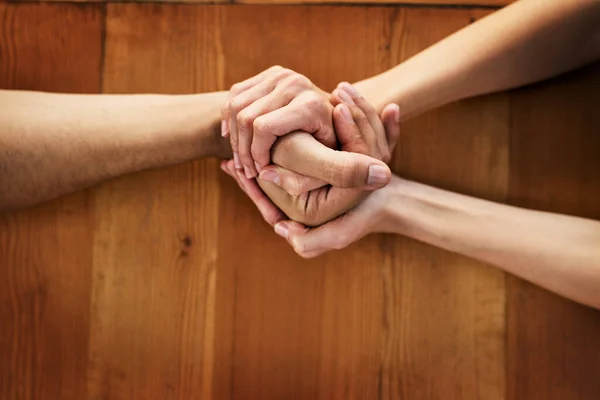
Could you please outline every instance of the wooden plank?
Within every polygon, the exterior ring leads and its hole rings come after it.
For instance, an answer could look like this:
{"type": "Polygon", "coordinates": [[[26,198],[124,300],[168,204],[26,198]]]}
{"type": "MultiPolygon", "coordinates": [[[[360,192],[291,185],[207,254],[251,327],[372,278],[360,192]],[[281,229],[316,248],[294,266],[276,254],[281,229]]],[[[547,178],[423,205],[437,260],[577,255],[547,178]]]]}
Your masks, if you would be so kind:
{"type": "MultiPolygon", "coordinates": [[[[600,76],[600,63],[552,82],[516,91],[511,97],[511,170],[510,201],[516,205],[549,211],[600,219],[600,117],[598,113],[600,76]]],[[[600,397],[600,380],[597,372],[600,368],[600,312],[578,305],[518,279],[512,277],[508,282],[508,393],[510,399],[596,399],[600,397]]]]}
{"type": "MultiPolygon", "coordinates": [[[[397,300],[395,306],[396,318],[390,329],[387,346],[395,353],[386,361],[387,398],[502,399],[505,391],[504,361],[505,303],[503,274],[480,263],[404,238],[388,238],[394,263],[391,272],[390,292],[397,300]]],[[[505,200],[508,171],[508,97],[502,94],[453,104],[425,114],[407,123],[401,136],[396,164],[401,175],[410,179],[466,194],[501,201],[505,200]]],[[[444,12],[422,9],[408,9],[402,32],[408,32],[401,41],[404,58],[411,56],[456,30],[483,16],[486,12],[461,10],[444,12]]]]}
{"type": "MultiPolygon", "coordinates": [[[[215,376],[215,399],[290,398],[502,398],[504,393],[504,275],[468,260],[400,238],[369,237],[343,251],[308,261],[300,259],[264,225],[247,200],[240,200],[229,182],[223,192],[219,244],[218,313],[215,376]]],[[[340,80],[356,80],[384,70],[481,16],[480,12],[457,10],[325,7],[253,8],[231,7],[224,16],[222,37],[226,63],[225,80],[229,85],[273,64],[288,66],[311,77],[317,85],[330,90],[340,80]],[[254,15],[253,24],[247,24],[247,15],[254,15]]],[[[407,124],[399,153],[398,170],[412,177],[496,199],[504,199],[507,171],[508,104],[505,95],[448,107],[407,124]]]]}
{"type": "MultiPolygon", "coordinates": [[[[212,376],[212,358],[216,269],[219,189],[217,175],[221,173],[215,160],[206,160],[165,169],[127,176],[101,186],[96,190],[97,228],[94,245],[94,269],[90,349],[89,398],[132,399],[210,399],[212,376]]],[[[220,8],[124,4],[110,4],[107,11],[104,92],[116,93],[156,92],[163,93],[189,93],[215,90],[219,87],[221,59],[217,26],[220,8]]]]}
{"type": "MultiPolygon", "coordinates": [[[[357,5],[366,4],[387,4],[410,5],[439,6],[459,6],[482,7],[501,7],[510,4],[516,0],[131,0],[135,3],[183,3],[194,4],[209,3],[213,4],[218,3],[264,4],[353,4],[357,5]]],[[[116,3],[121,1],[107,0],[48,0],[51,2],[110,2],[116,3]]],[[[36,2],[40,0],[11,0],[19,2],[36,2]]],[[[10,0],[0,0],[0,2],[8,1],[10,0]]]]}
{"type": "Polygon", "coordinates": [[[357,5],[376,4],[380,5],[387,4],[410,5],[437,6],[459,6],[482,7],[499,7],[506,6],[516,0],[233,0],[234,3],[247,4],[334,4],[352,4],[357,5]]]}
{"type": "MultiPolygon", "coordinates": [[[[85,399],[91,277],[93,222],[93,197],[83,192],[29,210],[0,215],[0,355],[0,399],[85,399]]],[[[74,92],[97,92],[100,86],[101,44],[102,32],[102,5],[0,4],[0,88],[74,92]]]]}

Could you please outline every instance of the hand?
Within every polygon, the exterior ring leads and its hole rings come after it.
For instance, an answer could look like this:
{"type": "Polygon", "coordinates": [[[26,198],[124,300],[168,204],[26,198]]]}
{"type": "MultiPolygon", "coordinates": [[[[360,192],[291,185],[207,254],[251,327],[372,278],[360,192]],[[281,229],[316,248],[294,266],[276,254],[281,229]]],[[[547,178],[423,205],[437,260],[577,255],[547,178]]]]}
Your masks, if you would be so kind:
{"type": "MultiPolygon", "coordinates": [[[[337,143],[332,120],[333,106],[330,101],[331,96],[318,88],[307,78],[293,71],[276,66],[232,87],[228,101],[222,111],[222,135],[230,137],[236,169],[243,169],[247,178],[252,178],[270,162],[270,149],[278,137],[299,130],[310,133],[320,142],[330,148],[336,148],[337,143]]],[[[375,182],[368,184],[364,173],[350,175],[353,178],[339,180],[340,176],[334,176],[324,182],[313,180],[310,186],[317,187],[328,183],[338,187],[358,187],[368,190],[381,188],[383,184],[375,182]]],[[[372,159],[365,165],[352,167],[358,170],[370,164],[378,164],[376,160],[372,159]]],[[[368,158],[363,158],[366,164],[368,158]]]]}
{"type": "Polygon", "coordinates": [[[274,227],[276,233],[286,239],[297,254],[304,258],[312,258],[334,249],[342,249],[365,236],[371,233],[393,231],[386,224],[388,219],[385,211],[390,202],[391,194],[396,186],[401,183],[401,179],[394,176],[391,183],[384,188],[373,192],[361,203],[351,210],[337,218],[319,227],[311,228],[291,220],[284,220],[280,217],[274,227]]]}
{"type": "MultiPolygon", "coordinates": [[[[321,188],[297,195],[290,195],[280,187],[290,190],[288,186],[291,182],[298,193],[303,191],[302,187],[306,177],[284,169],[290,167],[281,164],[286,161],[286,156],[279,159],[279,155],[290,154],[294,146],[304,147],[314,139],[306,133],[295,133],[280,139],[274,148],[273,159],[279,166],[270,166],[261,172],[260,185],[276,204],[291,218],[312,226],[321,224],[347,211],[365,197],[365,193],[359,190],[342,189],[334,187],[321,188]]],[[[343,150],[366,153],[388,161],[397,137],[399,128],[399,111],[397,105],[389,105],[382,114],[388,135],[386,140],[386,130],[376,113],[366,101],[354,90],[345,90],[346,83],[334,91],[334,99],[337,103],[344,98],[348,100],[346,104],[338,104],[333,112],[336,131],[343,150]]],[[[222,163],[222,168],[232,176],[257,205],[263,216],[269,223],[274,224],[283,218],[283,214],[270,202],[253,181],[247,179],[235,169],[232,161],[222,163]]],[[[300,159],[310,160],[310,155],[300,159]]],[[[377,166],[369,169],[377,170],[377,166]]],[[[307,165],[313,165],[312,161],[307,165]]]]}

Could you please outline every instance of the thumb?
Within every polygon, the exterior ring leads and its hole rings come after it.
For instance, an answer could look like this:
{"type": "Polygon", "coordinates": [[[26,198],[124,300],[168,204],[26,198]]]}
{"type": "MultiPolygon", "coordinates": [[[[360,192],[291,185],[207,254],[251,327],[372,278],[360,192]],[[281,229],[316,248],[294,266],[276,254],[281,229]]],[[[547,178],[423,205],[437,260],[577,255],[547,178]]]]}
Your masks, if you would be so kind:
{"type": "Polygon", "coordinates": [[[280,187],[290,195],[295,196],[327,185],[327,183],[319,179],[303,175],[293,171],[288,170],[277,165],[268,165],[262,169],[259,175],[259,178],[264,181],[270,182],[280,187]]]}
{"type": "Polygon", "coordinates": [[[332,150],[320,143],[310,134],[303,132],[294,132],[278,139],[272,150],[272,157],[273,163],[306,176],[317,178],[336,187],[345,188],[359,188],[365,190],[375,190],[386,186],[391,181],[391,172],[389,168],[384,162],[363,154],[332,150]]]}
{"type": "Polygon", "coordinates": [[[319,227],[310,229],[299,223],[294,221],[284,221],[278,222],[275,226],[275,232],[279,235],[285,238],[297,254],[305,258],[312,258],[332,249],[341,249],[347,246],[357,238],[356,233],[349,229],[351,223],[344,215],[319,227]]]}
{"type": "Polygon", "coordinates": [[[398,142],[400,134],[400,110],[398,104],[391,103],[386,106],[383,110],[381,114],[381,119],[384,125],[386,133],[386,137],[388,144],[389,151],[393,154],[395,148],[398,142]]]}

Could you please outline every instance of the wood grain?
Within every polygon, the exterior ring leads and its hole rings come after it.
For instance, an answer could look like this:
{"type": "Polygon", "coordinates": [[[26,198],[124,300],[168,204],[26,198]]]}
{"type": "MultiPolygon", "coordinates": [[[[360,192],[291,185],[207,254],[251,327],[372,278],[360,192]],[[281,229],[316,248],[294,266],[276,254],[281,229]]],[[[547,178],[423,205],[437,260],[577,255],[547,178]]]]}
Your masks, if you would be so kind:
{"type": "MultiPolygon", "coordinates": [[[[33,209],[0,216],[0,399],[83,399],[85,395],[88,346],[93,224],[93,198],[85,191],[33,209]]],[[[76,92],[97,92],[100,86],[102,8],[97,5],[50,5],[0,4],[0,88],[76,92]]]]}
{"type": "Polygon", "coordinates": [[[233,0],[234,3],[249,4],[354,4],[358,5],[363,4],[392,4],[413,5],[436,6],[452,6],[491,7],[499,7],[506,6],[516,0],[233,0]]]}
{"type": "MultiPolygon", "coordinates": [[[[392,353],[386,361],[387,398],[434,399],[500,399],[505,397],[504,345],[505,321],[504,274],[477,262],[401,237],[389,237],[388,244],[394,263],[390,285],[396,316],[389,335],[388,346],[392,353]]],[[[398,172],[405,177],[446,189],[500,201],[505,200],[508,172],[508,97],[502,94],[471,101],[460,102],[425,114],[406,123],[401,137],[396,162],[398,172]]],[[[486,14],[481,12],[464,10],[440,13],[433,10],[409,9],[406,13],[401,46],[404,59],[486,14]]]]}
{"type": "MultiPolygon", "coordinates": [[[[132,0],[132,2],[143,3],[187,3],[191,4],[198,3],[232,3],[255,4],[330,4],[338,3],[343,4],[397,4],[435,6],[467,6],[476,7],[480,6],[491,7],[499,7],[508,5],[516,0],[132,0]]],[[[51,2],[75,2],[79,3],[90,2],[109,2],[116,3],[123,2],[120,0],[116,1],[110,0],[48,0],[51,2]]],[[[40,0],[11,0],[19,2],[35,2],[40,0]]],[[[0,0],[0,2],[8,1],[10,0],[0,0]]]]}
{"type": "MultiPolygon", "coordinates": [[[[511,203],[525,207],[586,217],[600,220],[600,116],[596,110],[600,100],[600,63],[551,82],[516,91],[511,97],[511,169],[509,198],[511,203]]],[[[518,279],[512,277],[508,282],[508,369],[509,373],[508,392],[513,399],[595,399],[600,397],[600,380],[597,373],[600,369],[600,312],[578,305],[518,279]]]]}
{"type": "MultiPolygon", "coordinates": [[[[212,159],[123,177],[34,209],[0,216],[0,399],[8,399],[360,399],[597,399],[600,393],[598,378],[600,313],[572,303],[481,264],[405,238],[373,235],[344,250],[307,261],[300,258],[263,222],[254,207],[212,159]]],[[[54,91],[129,93],[139,92],[186,93],[223,89],[276,63],[296,69],[327,90],[342,80],[355,81],[391,67],[491,11],[466,8],[136,4],[1,4],[0,9],[0,88],[54,91]]],[[[468,194],[519,205],[600,219],[598,108],[599,65],[558,80],[513,92],[456,103],[411,120],[405,125],[393,168],[405,177],[468,194]]]]}
{"type": "MultiPolygon", "coordinates": [[[[219,188],[216,174],[221,173],[215,160],[204,160],[170,168],[127,176],[101,186],[96,190],[97,228],[94,244],[94,270],[90,348],[89,398],[132,399],[209,398],[211,393],[216,270],[219,188]]],[[[144,5],[108,5],[106,33],[106,57],[104,71],[104,91],[111,93],[135,93],[139,92],[182,93],[209,91],[219,88],[221,59],[217,26],[219,19],[219,8],[144,5]]]]}
{"type": "MultiPolygon", "coordinates": [[[[225,191],[224,208],[230,211],[221,218],[218,285],[219,311],[216,375],[220,377],[216,399],[291,398],[411,398],[501,398],[504,393],[504,275],[459,257],[405,240],[375,236],[363,240],[348,249],[309,261],[301,260],[267,229],[245,200],[237,200],[232,192],[225,191]],[[239,247],[239,252],[222,252],[234,243],[239,247]]],[[[225,58],[241,60],[235,65],[226,64],[225,80],[232,83],[277,62],[308,75],[319,85],[330,90],[340,80],[356,80],[386,69],[467,24],[481,15],[467,10],[420,10],[416,9],[307,7],[274,8],[254,9],[231,8],[225,20],[227,31],[223,35],[225,58]],[[253,24],[245,23],[247,14],[255,15],[253,24]],[[344,23],[328,24],[331,15],[344,23]],[[297,27],[288,33],[287,26],[297,27]]],[[[432,183],[454,182],[457,187],[493,198],[504,198],[507,170],[508,104],[504,95],[481,102],[465,103],[424,117],[409,125],[401,144],[399,171],[425,178],[424,167],[432,183]]]]}

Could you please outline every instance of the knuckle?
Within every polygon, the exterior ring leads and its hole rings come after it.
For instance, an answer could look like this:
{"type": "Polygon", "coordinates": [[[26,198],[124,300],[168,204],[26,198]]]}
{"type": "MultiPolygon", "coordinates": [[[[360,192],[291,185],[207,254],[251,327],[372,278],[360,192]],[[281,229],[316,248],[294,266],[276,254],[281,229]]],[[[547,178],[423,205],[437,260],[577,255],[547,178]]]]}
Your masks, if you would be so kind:
{"type": "Polygon", "coordinates": [[[308,253],[308,249],[307,249],[305,244],[300,241],[295,239],[296,238],[292,238],[290,241],[293,248],[296,253],[301,256],[305,255],[308,253]]]}
{"type": "Polygon", "coordinates": [[[297,196],[300,195],[303,191],[301,187],[301,185],[297,177],[293,176],[295,177],[287,177],[283,179],[282,180],[282,185],[288,193],[289,194],[293,196],[297,196]]]}
{"type": "Polygon", "coordinates": [[[290,71],[290,73],[287,77],[284,83],[286,86],[303,87],[311,87],[312,83],[308,78],[303,75],[296,72],[290,71]]]}
{"type": "Polygon", "coordinates": [[[273,65],[267,70],[270,72],[277,73],[281,72],[286,69],[280,65],[273,65]]]}
{"type": "Polygon", "coordinates": [[[293,76],[294,81],[293,81],[295,85],[306,87],[311,87],[313,86],[311,81],[305,76],[301,74],[297,73],[296,72],[293,76]]]}
{"type": "Polygon", "coordinates": [[[229,103],[229,111],[232,113],[236,114],[243,110],[246,106],[244,99],[240,96],[235,96],[229,103]]]}
{"type": "Polygon", "coordinates": [[[241,111],[243,112],[238,113],[237,116],[237,122],[238,126],[242,127],[242,128],[250,130],[253,126],[254,121],[255,117],[247,112],[241,111]]]}
{"type": "Polygon", "coordinates": [[[257,134],[264,134],[269,131],[270,127],[268,121],[263,118],[259,117],[253,120],[253,129],[256,135],[257,134]]]}
{"type": "Polygon", "coordinates": [[[322,108],[327,108],[324,99],[316,93],[311,93],[311,95],[306,98],[304,102],[305,106],[313,110],[316,110],[322,108]]]}
{"type": "Polygon", "coordinates": [[[229,108],[230,112],[234,113],[238,112],[244,108],[244,100],[239,97],[234,97],[229,103],[229,108]]]}
{"type": "Polygon", "coordinates": [[[354,163],[353,163],[348,160],[346,160],[338,166],[331,166],[330,168],[332,171],[332,181],[337,181],[338,185],[343,188],[348,188],[352,187],[357,175],[359,171],[358,166],[354,163]]]}
{"type": "Polygon", "coordinates": [[[340,250],[346,247],[350,241],[346,234],[339,234],[333,241],[332,246],[331,246],[333,249],[340,250]]]}
{"type": "Polygon", "coordinates": [[[230,89],[230,93],[235,95],[236,94],[240,93],[242,90],[242,85],[239,81],[238,83],[233,84],[230,89]]]}

